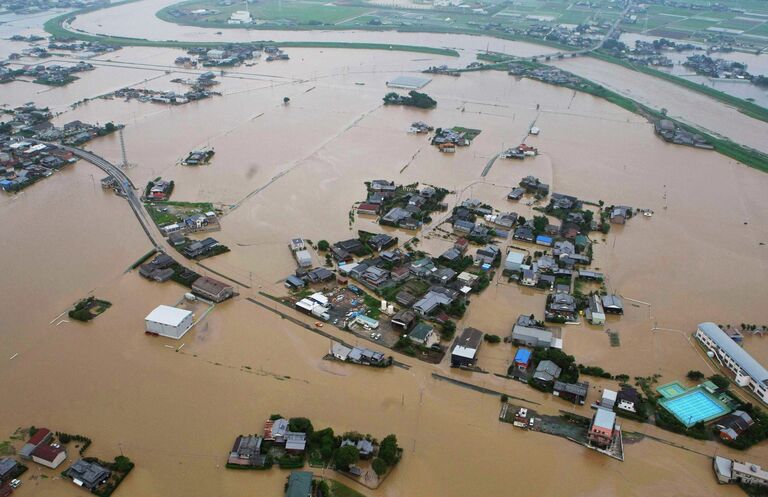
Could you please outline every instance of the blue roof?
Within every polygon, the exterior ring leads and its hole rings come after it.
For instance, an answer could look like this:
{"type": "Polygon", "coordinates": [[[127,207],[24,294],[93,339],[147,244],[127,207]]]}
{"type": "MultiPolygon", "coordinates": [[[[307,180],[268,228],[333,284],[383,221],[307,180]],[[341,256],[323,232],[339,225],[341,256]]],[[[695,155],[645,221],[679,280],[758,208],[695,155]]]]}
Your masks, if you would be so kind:
{"type": "Polygon", "coordinates": [[[528,349],[522,348],[517,351],[517,352],[514,358],[514,362],[527,363],[529,362],[531,355],[531,351],[528,349]]]}
{"type": "Polygon", "coordinates": [[[553,242],[553,239],[550,237],[542,235],[538,235],[540,236],[537,236],[536,241],[546,242],[551,243],[553,242]]]}

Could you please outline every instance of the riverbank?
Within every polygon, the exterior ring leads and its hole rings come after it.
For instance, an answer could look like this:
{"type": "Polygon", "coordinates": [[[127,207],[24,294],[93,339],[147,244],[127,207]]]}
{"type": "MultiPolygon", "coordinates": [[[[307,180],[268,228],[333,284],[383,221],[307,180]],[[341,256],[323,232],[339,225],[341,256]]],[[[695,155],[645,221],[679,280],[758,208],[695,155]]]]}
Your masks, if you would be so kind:
{"type": "MultiPolygon", "coordinates": [[[[44,29],[47,33],[60,38],[76,38],[83,41],[89,41],[125,47],[150,47],[187,49],[195,47],[219,47],[229,43],[223,42],[188,42],[168,40],[164,41],[156,41],[139,38],[93,35],[69,29],[65,26],[77,16],[98,10],[103,7],[92,7],[60,15],[45,22],[44,29]]],[[[450,49],[421,46],[389,44],[321,41],[280,41],[264,40],[252,43],[282,47],[330,48],[339,49],[357,49],[398,51],[422,53],[455,57],[459,56],[457,51],[450,49]]],[[[122,3],[120,5],[139,0],[131,0],[122,3]]],[[[233,43],[236,45],[244,43],[233,43]]]]}

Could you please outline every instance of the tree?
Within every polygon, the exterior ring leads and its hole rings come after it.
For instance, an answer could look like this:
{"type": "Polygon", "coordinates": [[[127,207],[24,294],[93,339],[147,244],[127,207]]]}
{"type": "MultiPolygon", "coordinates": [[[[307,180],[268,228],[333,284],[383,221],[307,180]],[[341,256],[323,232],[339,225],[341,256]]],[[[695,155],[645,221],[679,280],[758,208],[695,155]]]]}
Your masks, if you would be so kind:
{"type": "Polygon", "coordinates": [[[534,221],[534,231],[538,233],[543,232],[549,223],[547,216],[534,216],[533,223],[534,221]]]}
{"type": "Polygon", "coordinates": [[[307,435],[311,435],[314,430],[311,422],[308,418],[301,417],[290,418],[288,427],[289,431],[306,433],[307,435]]]}
{"type": "Polygon", "coordinates": [[[324,240],[320,240],[318,243],[318,250],[323,252],[329,250],[330,246],[328,241],[324,240]]]}
{"type": "Polygon", "coordinates": [[[722,375],[717,374],[707,378],[714,383],[717,387],[721,389],[727,389],[730,385],[730,381],[726,377],[722,375]]]}
{"type": "Polygon", "coordinates": [[[486,334],[483,337],[486,342],[494,344],[498,343],[502,340],[501,339],[498,335],[486,334]]]}
{"type": "Polygon", "coordinates": [[[133,468],[134,464],[130,460],[129,458],[121,455],[115,458],[115,470],[121,473],[125,473],[129,471],[133,468]]]}
{"type": "Polygon", "coordinates": [[[377,476],[381,476],[387,471],[388,467],[387,463],[381,458],[377,457],[372,462],[372,467],[377,476]]]}
{"type": "Polygon", "coordinates": [[[398,449],[396,436],[394,434],[390,434],[383,439],[379,449],[379,457],[390,466],[394,466],[398,461],[398,449]]]}
{"type": "Polygon", "coordinates": [[[356,446],[347,445],[339,448],[334,455],[334,464],[336,469],[340,471],[349,471],[349,466],[359,461],[359,452],[356,446]]]}
{"type": "Polygon", "coordinates": [[[701,372],[697,370],[689,370],[686,377],[693,381],[699,381],[704,378],[704,374],[701,372]]]}
{"type": "Polygon", "coordinates": [[[441,337],[446,340],[450,339],[454,335],[456,328],[455,322],[449,320],[444,323],[442,327],[441,333],[441,337]]]}
{"type": "Polygon", "coordinates": [[[284,97],[283,100],[284,104],[286,105],[290,102],[290,98],[288,97],[284,97]]]}
{"type": "Polygon", "coordinates": [[[500,398],[501,403],[507,403],[509,399],[508,395],[506,394],[502,394],[500,398]]]}

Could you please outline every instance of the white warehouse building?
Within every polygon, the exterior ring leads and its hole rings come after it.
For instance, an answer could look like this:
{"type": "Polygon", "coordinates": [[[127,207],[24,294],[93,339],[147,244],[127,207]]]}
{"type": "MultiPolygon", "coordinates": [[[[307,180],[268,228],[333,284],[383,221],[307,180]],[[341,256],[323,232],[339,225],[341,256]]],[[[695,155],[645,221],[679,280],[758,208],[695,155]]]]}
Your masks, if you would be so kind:
{"type": "Polygon", "coordinates": [[[145,317],[146,332],[174,339],[180,339],[192,327],[193,321],[193,315],[191,311],[165,305],[160,305],[145,317]]]}
{"type": "Polygon", "coordinates": [[[714,323],[706,322],[698,325],[695,336],[699,342],[712,352],[717,360],[735,374],[735,381],[739,386],[749,388],[763,403],[768,404],[768,371],[748,353],[714,323]]]}

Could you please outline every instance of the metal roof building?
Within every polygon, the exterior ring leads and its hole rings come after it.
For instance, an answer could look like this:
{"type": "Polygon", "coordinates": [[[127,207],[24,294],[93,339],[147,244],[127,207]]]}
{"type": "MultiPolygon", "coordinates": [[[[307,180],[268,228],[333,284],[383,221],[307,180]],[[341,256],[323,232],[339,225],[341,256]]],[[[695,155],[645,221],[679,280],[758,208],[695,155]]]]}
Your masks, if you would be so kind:
{"type": "Polygon", "coordinates": [[[175,339],[180,339],[192,326],[193,315],[191,311],[186,310],[164,305],[160,305],[145,317],[145,324],[147,332],[175,339]]]}
{"type": "Polygon", "coordinates": [[[750,388],[760,399],[763,403],[768,404],[768,370],[764,367],[713,322],[705,322],[698,325],[695,337],[714,354],[716,359],[735,374],[735,382],[740,386],[750,388]]]}

